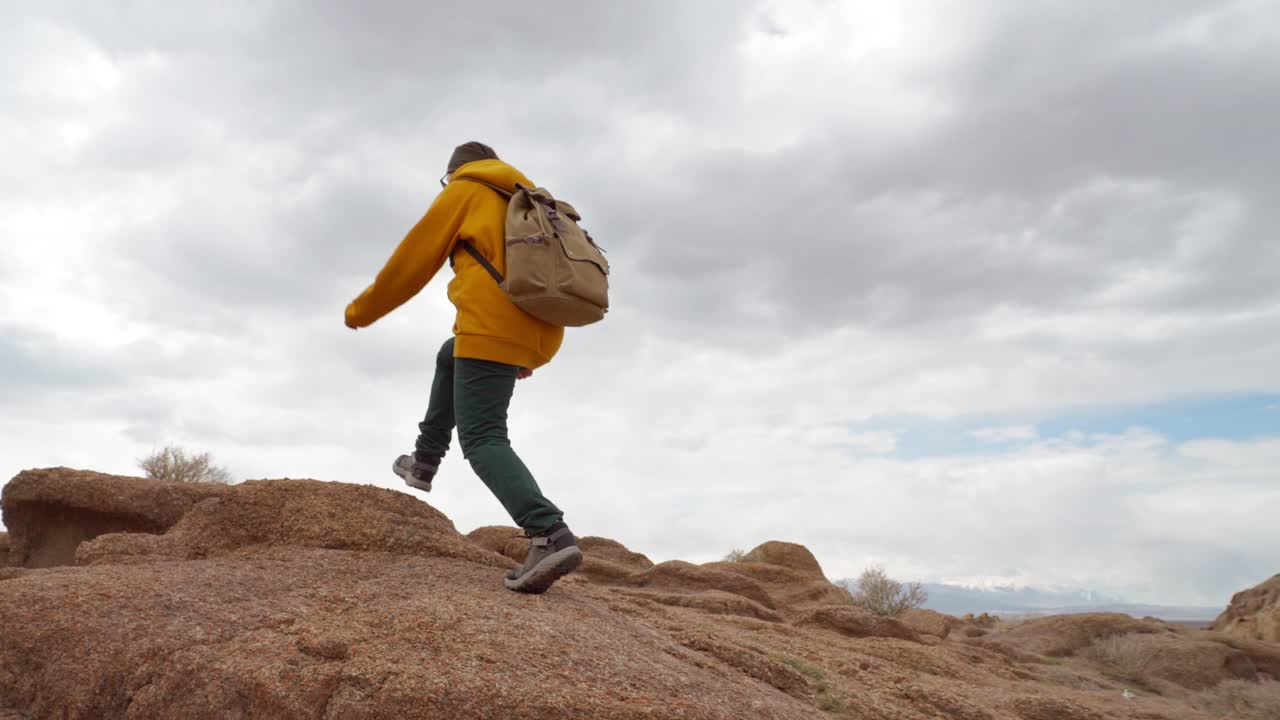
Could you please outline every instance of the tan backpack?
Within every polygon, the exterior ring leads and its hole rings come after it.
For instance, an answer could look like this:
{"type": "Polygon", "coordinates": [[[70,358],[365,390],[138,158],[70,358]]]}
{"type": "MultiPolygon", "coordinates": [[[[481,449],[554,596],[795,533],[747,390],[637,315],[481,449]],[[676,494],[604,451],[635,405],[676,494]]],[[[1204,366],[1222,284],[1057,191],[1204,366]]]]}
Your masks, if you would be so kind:
{"type": "Polygon", "coordinates": [[[530,188],[518,183],[514,194],[490,183],[474,178],[457,178],[482,184],[508,198],[508,205],[505,232],[506,278],[465,239],[459,243],[493,278],[519,308],[549,324],[570,327],[583,326],[602,320],[608,309],[608,283],[609,265],[600,248],[577,223],[582,218],[570,204],[554,198],[544,188],[530,188]]]}

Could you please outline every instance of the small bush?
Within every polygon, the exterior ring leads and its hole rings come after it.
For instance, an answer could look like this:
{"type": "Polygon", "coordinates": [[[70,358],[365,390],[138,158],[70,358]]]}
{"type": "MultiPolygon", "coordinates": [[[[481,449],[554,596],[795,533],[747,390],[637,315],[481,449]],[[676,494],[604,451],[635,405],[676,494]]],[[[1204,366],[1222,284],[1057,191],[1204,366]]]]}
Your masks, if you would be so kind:
{"type": "Polygon", "coordinates": [[[846,706],[844,700],[836,696],[827,694],[822,696],[818,706],[822,710],[829,713],[835,713],[842,712],[846,706]]]}
{"type": "Polygon", "coordinates": [[[815,700],[819,709],[829,713],[841,712],[846,708],[844,699],[833,694],[831,685],[822,669],[803,659],[786,655],[770,655],[771,659],[779,662],[795,670],[806,677],[811,682],[816,694],[815,700]]]}
{"type": "Polygon", "coordinates": [[[747,553],[740,549],[732,549],[723,559],[724,562],[742,562],[746,561],[747,553]]]}
{"type": "Polygon", "coordinates": [[[1280,720],[1280,682],[1274,681],[1254,682],[1236,679],[1223,682],[1213,688],[1203,691],[1197,699],[1197,704],[1215,716],[1230,720],[1280,720]]]}
{"type": "Polygon", "coordinates": [[[194,483],[229,483],[232,479],[227,469],[213,465],[209,453],[188,454],[186,450],[177,446],[167,446],[163,449],[155,452],[151,455],[138,461],[139,466],[149,479],[171,482],[194,483]]]}
{"type": "Polygon", "coordinates": [[[826,679],[825,674],[820,668],[802,659],[796,657],[784,655],[773,656],[783,664],[799,672],[814,682],[820,692],[824,692],[829,689],[829,684],[826,679]]]}
{"type": "Polygon", "coordinates": [[[1149,650],[1143,647],[1134,633],[1109,636],[1096,641],[1090,650],[1090,656],[1112,668],[1124,678],[1140,680],[1151,660],[1149,650]]]}
{"type": "Polygon", "coordinates": [[[874,566],[864,571],[858,580],[856,586],[851,592],[855,604],[882,616],[896,616],[907,610],[921,607],[927,600],[928,596],[919,583],[912,583],[905,585],[889,577],[881,566],[874,566]]]}

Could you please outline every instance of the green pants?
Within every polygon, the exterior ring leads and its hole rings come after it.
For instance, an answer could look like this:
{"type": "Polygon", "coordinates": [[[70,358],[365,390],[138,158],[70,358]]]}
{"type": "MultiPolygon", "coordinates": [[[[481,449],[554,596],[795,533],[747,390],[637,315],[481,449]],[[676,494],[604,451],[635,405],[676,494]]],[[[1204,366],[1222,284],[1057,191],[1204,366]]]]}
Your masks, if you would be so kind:
{"type": "Polygon", "coordinates": [[[530,534],[545,531],[562,518],[563,513],[543,495],[533,476],[510,446],[507,427],[507,414],[518,371],[516,366],[495,362],[454,357],[454,340],[451,336],[441,348],[436,359],[436,368],[426,415],[419,425],[420,434],[416,443],[416,454],[437,462],[447,452],[455,424],[463,454],[475,472],[502,504],[516,524],[530,534]]]}

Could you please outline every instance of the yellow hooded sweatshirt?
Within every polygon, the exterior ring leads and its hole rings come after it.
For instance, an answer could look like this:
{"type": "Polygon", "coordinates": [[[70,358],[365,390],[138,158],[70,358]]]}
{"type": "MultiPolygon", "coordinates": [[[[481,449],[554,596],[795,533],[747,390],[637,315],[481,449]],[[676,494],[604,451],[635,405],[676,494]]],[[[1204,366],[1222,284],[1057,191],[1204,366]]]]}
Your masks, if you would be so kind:
{"type": "Polygon", "coordinates": [[[454,327],[455,357],[488,360],[535,370],[550,361],[561,345],[564,328],[545,323],[517,308],[484,268],[458,244],[466,238],[501,274],[506,275],[505,232],[507,200],[488,186],[459,179],[472,176],[513,192],[517,183],[534,186],[521,172],[499,159],[474,161],[461,166],[418,223],[402,241],[371,285],[346,308],[346,322],[353,327],[366,327],[409,300],[426,285],[453,255],[455,260],[454,277],[448,287],[448,296],[457,311],[454,327]]]}

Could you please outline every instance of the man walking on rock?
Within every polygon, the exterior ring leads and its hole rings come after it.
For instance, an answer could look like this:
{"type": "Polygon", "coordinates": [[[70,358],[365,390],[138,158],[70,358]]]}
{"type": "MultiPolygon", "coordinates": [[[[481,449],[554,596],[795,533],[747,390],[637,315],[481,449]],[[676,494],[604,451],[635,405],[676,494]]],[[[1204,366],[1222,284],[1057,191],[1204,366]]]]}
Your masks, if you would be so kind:
{"type": "Polygon", "coordinates": [[[447,293],[457,312],[452,335],[438,351],[428,408],[419,430],[414,453],[396,458],[392,469],[411,487],[428,492],[456,427],[463,455],[517,524],[532,540],[527,562],[507,574],[503,583],[512,591],[544,593],[557,579],[575,570],[583,559],[575,537],[563,520],[563,513],[543,494],[533,476],[511,447],[508,436],[507,413],[516,380],[526,378],[553,358],[562,343],[564,328],[541,321],[517,307],[471,249],[500,273],[505,272],[507,200],[494,187],[513,193],[518,185],[535,187],[519,170],[499,159],[493,149],[479,142],[469,142],[454,149],[441,182],[443,189],[423,217],[401,242],[373,283],[345,309],[345,324],[353,329],[369,326],[416,295],[449,260],[455,272],[447,293]]]}

